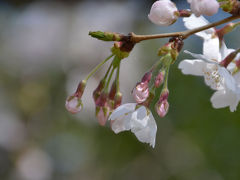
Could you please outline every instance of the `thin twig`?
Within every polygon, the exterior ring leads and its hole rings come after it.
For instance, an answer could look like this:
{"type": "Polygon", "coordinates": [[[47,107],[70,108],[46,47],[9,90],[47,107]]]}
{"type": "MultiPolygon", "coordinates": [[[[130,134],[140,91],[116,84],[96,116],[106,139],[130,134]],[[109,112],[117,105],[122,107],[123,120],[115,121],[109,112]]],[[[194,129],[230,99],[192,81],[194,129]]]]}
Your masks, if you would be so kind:
{"type": "Polygon", "coordinates": [[[180,36],[184,39],[188,38],[191,35],[204,30],[221,25],[226,23],[240,18],[239,14],[238,16],[231,16],[222,20],[221,20],[217,22],[211,23],[207,25],[203,26],[190,30],[183,31],[181,32],[165,33],[161,34],[147,35],[137,35],[133,33],[131,33],[131,41],[135,43],[138,43],[144,40],[157,39],[161,38],[174,37],[180,37],[180,36]]]}

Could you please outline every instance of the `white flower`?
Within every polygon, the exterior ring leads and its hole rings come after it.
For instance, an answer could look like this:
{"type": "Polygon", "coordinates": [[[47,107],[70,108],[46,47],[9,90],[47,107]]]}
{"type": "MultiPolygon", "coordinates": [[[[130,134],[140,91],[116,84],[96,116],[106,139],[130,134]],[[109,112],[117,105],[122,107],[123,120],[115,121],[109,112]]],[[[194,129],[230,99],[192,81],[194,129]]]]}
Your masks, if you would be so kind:
{"type": "Polygon", "coordinates": [[[219,3],[215,0],[188,0],[188,3],[192,4],[191,5],[191,9],[194,14],[199,17],[200,15],[204,15],[211,16],[217,13],[219,8],[219,3]]]}
{"type": "Polygon", "coordinates": [[[134,133],[138,140],[144,143],[149,143],[154,149],[157,129],[157,126],[155,121],[154,118],[149,110],[144,106],[136,107],[137,103],[127,103],[129,104],[124,104],[120,106],[116,109],[113,112],[110,116],[109,119],[111,121],[111,125],[112,129],[116,134],[123,131],[130,130],[134,133]]]}
{"type": "MultiPolygon", "coordinates": [[[[236,76],[231,74],[231,72],[234,68],[234,64],[232,63],[226,68],[219,65],[220,62],[230,53],[235,50],[231,49],[228,49],[223,41],[220,44],[219,39],[216,35],[215,31],[212,27],[211,29],[195,34],[203,38],[204,42],[203,43],[203,55],[191,53],[187,51],[184,51],[197,59],[193,60],[184,60],[179,64],[179,68],[181,69],[183,74],[189,74],[199,76],[204,76],[205,83],[213,89],[218,91],[214,93],[211,99],[214,108],[219,108],[229,106],[231,111],[236,110],[240,97],[240,86],[239,88],[240,81],[236,81],[236,76]]],[[[202,25],[206,25],[208,22],[202,17],[197,18],[197,17],[193,15],[188,19],[184,17],[185,26],[190,29],[195,28],[202,25]]]]}
{"type": "Polygon", "coordinates": [[[178,10],[175,4],[169,0],[157,0],[152,6],[150,12],[148,16],[151,22],[152,22],[157,25],[168,26],[172,24],[177,20],[178,16],[178,10]]]}

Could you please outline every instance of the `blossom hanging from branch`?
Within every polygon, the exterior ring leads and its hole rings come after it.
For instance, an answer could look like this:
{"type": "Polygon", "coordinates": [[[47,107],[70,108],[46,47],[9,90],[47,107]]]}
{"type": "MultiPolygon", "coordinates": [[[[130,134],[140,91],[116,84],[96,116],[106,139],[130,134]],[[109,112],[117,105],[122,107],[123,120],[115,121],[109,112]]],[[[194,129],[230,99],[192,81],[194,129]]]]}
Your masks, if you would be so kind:
{"type": "Polygon", "coordinates": [[[183,17],[184,25],[188,30],[180,32],[173,32],[160,34],[146,35],[137,35],[133,33],[126,35],[118,33],[96,31],[88,33],[89,35],[103,41],[111,41],[115,42],[111,50],[111,54],[91,71],[87,77],[79,83],[78,87],[75,93],[67,98],[66,103],[67,110],[73,114],[79,112],[83,107],[81,99],[88,81],[91,76],[103,66],[106,62],[111,61],[108,69],[96,88],[93,92],[93,97],[96,107],[96,116],[100,125],[104,126],[109,119],[112,130],[116,133],[129,130],[134,134],[140,142],[148,143],[154,148],[157,129],[157,125],[150,108],[155,101],[155,109],[157,115],[162,118],[166,116],[170,107],[168,99],[170,92],[168,88],[168,78],[170,71],[170,67],[175,63],[184,44],[184,40],[190,36],[195,34],[203,39],[203,54],[195,54],[185,50],[185,53],[190,54],[194,59],[187,59],[180,62],[179,67],[183,74],[189,74],[199,76],[203,76],[207,86],[216,91],[211,98],[211,103],[214,108],[221,108],[229,106],[231,112],[235,111],[240,100],[240,49],[235,50],[227,48],[224,41],[224,35],[234,30],[240,23],[240,22],[233,23],[232,21],[240,18],[240,2],[236,0],[187,0],[190,5],[191,10],[185,9],[179,10],[173,2],[169,0],[158,0],[152,6],[148,16],[151,22],[160,26],[168,26],[174,23],[181,17],[183,17]],[[121,105],[122,99],[122,94],[120,90],[120,81],[119,77],[121,64],[122,60],[128,57],[135,45],[145,40],[158,39],[161,38],[170,38],[168,42],[158,50],[159,59],[155,63],[143,76],[133,89],[132,94],[136,102],[121,105]],[[212,16],[217,13],[219,8],[230,14],[229,17],[213,23],[210,23],[200,15],[212,16]],[[216,26],[229,23],[220,29],[217,29],[216,26]],[[161,89],[160,97],[155,93],[161,89]]]}

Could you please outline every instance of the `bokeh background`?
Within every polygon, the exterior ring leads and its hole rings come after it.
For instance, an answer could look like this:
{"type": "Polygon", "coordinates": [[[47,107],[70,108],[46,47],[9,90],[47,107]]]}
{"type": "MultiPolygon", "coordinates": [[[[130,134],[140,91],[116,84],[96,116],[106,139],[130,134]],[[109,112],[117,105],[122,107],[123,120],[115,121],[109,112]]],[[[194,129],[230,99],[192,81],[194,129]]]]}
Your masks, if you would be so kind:
{"type": "MultiPolygon", "coordinates": [[[[94,115],[94,106],[91,94],[107,67],[99,71],[89,82],[83,98],[84,108],[82,112],[77,115],[71,115],[64,108],[66,96],[74,92],[77,85],[97,63],[106,58],[110,53],[111,42],[102,42],[88,37],[88,31],[93,30],[112,31],[124,33],[134,32],[138,34],[146,34],[185,30],[181,19],[172,26],[165,28],[156,26],[149,21],[147,17],[151,6],[154,1],[146,0],[84,0],[80,1],[64,0],[55,1],[51,0],[0,0],[0,180],[6,180],[131,180],[240,180],[240,108],[232,114],[228,108],[220,109],[213,109],[209,100],[214,91],[206,87],[202,78],[183,75],[177,67],[178,63],[187,56],[182,53],[175,65],[171,68],[169,85],[170,93],[170,110],[167,116],[162,119],[155,116],[158,126],[156,141],[156,146],[153,150],[149,145],[140,143],[132,133],[126,132],[115,135],[108,126],[100,128],[94,115]]],[[[158,58],[157,51],[160,46],[167,42],[167,38],[142,42],[136,46],[130,56],[122,63],[121,74],[121,89],[124,94],[124,102],[133,102],[131,91],[136,83],[158,58]]],[[[185,41],[184,49],[198,53],[202,51],[202,41],[197,37],[192,36],[185,41]]],[[[226,44],[232,48],[240,48],[239,29],[226,36],[226,44]]],[[[221,11],[216,16],[207,19],[214,21],[221,19],[230,15],[221,11]]],[[[175,1],[179,8],[189,8],[185,1],[175,1]]]]}

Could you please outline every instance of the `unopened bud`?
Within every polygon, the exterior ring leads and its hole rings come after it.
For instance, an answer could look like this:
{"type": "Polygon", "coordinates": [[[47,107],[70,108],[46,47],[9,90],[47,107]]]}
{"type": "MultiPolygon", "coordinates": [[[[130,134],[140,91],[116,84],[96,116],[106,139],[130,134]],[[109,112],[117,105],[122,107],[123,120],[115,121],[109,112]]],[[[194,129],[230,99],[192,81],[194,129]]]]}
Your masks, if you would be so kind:
{"type": "Polygon", "coordinates": [[[93,92],[93,98],[95,102],[96,102],[100,95],[102,91],[105,86],[105,82],[107,82],[103,79],[104,80],[101,80],[97,87],[93,92]]]}
{"type": "Polygon", "coordinates": [[[101,106],[102,107],[106,105],[108,98],[108,94],[104,92],[102,92],[95,102],[96,106],[101,106]]]}
{"type": "Polygon", "coordinates": [[[149,83],[151,79],[152,75],[152,71],[148,71],[150,72],[145,73],[143,77],[142,78],[141,82],[145,82],[149,83]]]}
{"type": "Polygon", "coordinates": [[[103,126],[106,124],[109,114],[109,108],[107,107],[98,107],[97,105],[96,110],[96,116],[100,125],[103,126]]]}
{"type": "Polygon", "coordinates": [[[111,87],[111,89],[109,93],[109,98],[110,100],[114,100],[116,94],[117,88],[116,84],[117,86],[116,81],[114,81],[111,87]]]}
{"type": "Polygon", "coordinates": [[[122,93],[118,92],[115,97],[114,100],[114,109],[115,109],[121,105],[122,101],[122,93]]]}
{"type": "Polygon", "coordinates": [[[163,101],[168,99],[169,93],[168,89],[164,88],[166,89],[163,89],[160,95],[159,101],[163,101]]]}
{"type": "Polygon", "coordinates": [[[152,23],[156,24],[157,25],[164,26],[168,26],[172,24],[178,19],[179,15],[178,10],[176,6],[172,1],[168,0],[157,0],[152,6],[149,14],[148,17],[152,23]]]}
{"type": "Polygon", "coordinates": [[[155,105],[156,111],[160,117],[164,117],[167,113],[169,108],[169,104],[167,100],[168,100],[169,93],[168,89],[163,89],[160,96],[159,100],[156,105],[156,107],[155,105]]]}
{"type": "Polygon", "coordinates": [[[136,102],[138,103],[142,103],[147,99],[149,95],[149,91],[148,82],[144,81],[146,82],[141,82],[137,84],[135,88],[133,90],[133,96],[136,102]]]}
{"type": "Polygon", "coordinates": [[[155,78],[154,84],[156,88],[160,87],[162,84],[164,80],[165,73],[166,72],[162,71],[160,72],[159,72],[157,76],[155,78]]]}
{"type": "Polygon", "coordinates": [[[81,99],[77,97],[74,95],[70,96],[69,96],[66,101],[65,106],[67,110],[73,114],[75,114],[81,111],[82,107],[82,103],[81,99]]]}
{"type": "Polygon", "coordinates": [[[188,0],[188,1],[191,5],[191,9],[194,14],[198,17],[201,15],[204,15],[211,16],[217,13],[219,8],[219,2],[218,4],[217,0],[188,0]]]}
{"type": "Polygon", "coordinates": [[[77,90],[76,89],[75,96],[77,96],[79,98],[81,98],[86,86],[87,81],[86,80],[82,80],[79,84],[77,90]]]}
{"type": "Polygon", "coordinates": [[[156,111],[160,117],[162,117],[166,116],[166,115],[168,112],[169,108],[169,104],[167,100],[163,100],[165,101],[159,101],[156,105],[155,107],[156,111]]]}
{"type": "Polygon", "coordinates": [[[96,38],[100,40],[107,41],[121,41],[123,39],[124,35],[118,33],[112,32],[105,32],[97,31],[91,32],[90,30],[89,35],[92,36],[94,38],[96,38]]]}

